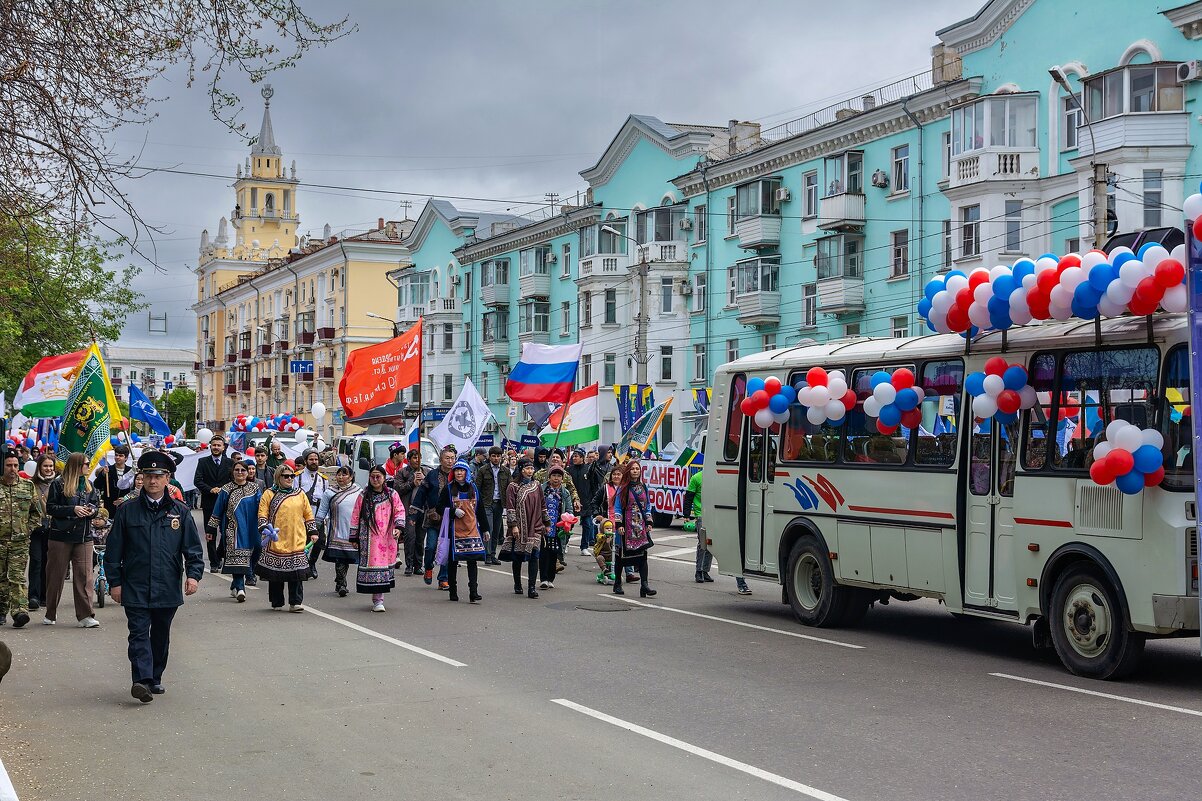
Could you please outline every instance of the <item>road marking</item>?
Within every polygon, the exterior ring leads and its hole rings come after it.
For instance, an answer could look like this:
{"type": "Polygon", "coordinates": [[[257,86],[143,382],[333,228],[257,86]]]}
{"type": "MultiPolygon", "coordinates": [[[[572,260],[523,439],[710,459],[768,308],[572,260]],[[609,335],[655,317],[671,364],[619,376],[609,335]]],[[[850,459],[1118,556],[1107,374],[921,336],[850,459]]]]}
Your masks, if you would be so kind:
{"type": "MultiPolygon", "coordinates": [[[[722,618],[705,614],[629,599],[618,595],[615,600],[642,607],[656,609],[744,627],[756,630],[779,634],[786,636],[834,645],[852,649],[864,649],[865,646],[778,629],[726,618],[722,618]]],[[[614,597],[614,592],[597,594],[607,598],[614,597]]]]}
{"type": "Polygon", "coordinates": [[[2,761],[0,761],[0,801],[18,801],[18,797],[15,789],[4,766],[2,761]]]}
{"type": "MultiPolygon", "coordinates": [[[[319,610],[311,606],[306,605],[305,610],[319,617],[326,619],[367,635],[454,667],[467,667],[466,664],[370,629],[319,610]]],[[[231,577],[221,574],[214,574],[225,580],[229,581],[231,577]]]]}
{"type": "Polygon", "coordinates": [[[662,559],[671,559],[677,556],[681,556],[686,554],[695,555],[697,547],[693,546],[692,547],[682,548],[671,550],[660,554],[656,554],[656,557],[662,559]]]}
{"type": "Polygon", "coordinates": [[[576,703],[566,699],[552,699],[552,702],[567,708],[688,753],[794,791],[820,801],[846,801],[841,797],[824,791],[683,741],[576,703]]]}
{"type": "Polygon", "coordinates": [[[696,540],[696,534],[679,534],[681,535],[659,536],[655,536],[655,541],[659,543],[676,540],[685,539],[689,539],[696,540]]]}
{"type": "Polygon", "coordinates": [[[1202,717],[1202,711],[1169,705],[1081,688],[1002,673],[990,673],[991,676],[1088,695],[1180,713],[1195,716],[1202,717]]]}

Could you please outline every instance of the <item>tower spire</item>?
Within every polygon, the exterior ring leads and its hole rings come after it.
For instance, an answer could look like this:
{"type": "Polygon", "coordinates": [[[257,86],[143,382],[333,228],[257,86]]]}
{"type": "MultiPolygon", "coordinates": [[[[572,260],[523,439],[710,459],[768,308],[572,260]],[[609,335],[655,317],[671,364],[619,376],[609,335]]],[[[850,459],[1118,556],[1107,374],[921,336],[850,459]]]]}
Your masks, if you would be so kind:
{"type": "Polygon", "coordinates": [[[274,93],[270,84],[266,84],[260,92],[264,100],[264,110],[260,132],[252,149],[252,155],[281,155],[281,150],[275,142],[269,108],[270,100],[274,93]]]}

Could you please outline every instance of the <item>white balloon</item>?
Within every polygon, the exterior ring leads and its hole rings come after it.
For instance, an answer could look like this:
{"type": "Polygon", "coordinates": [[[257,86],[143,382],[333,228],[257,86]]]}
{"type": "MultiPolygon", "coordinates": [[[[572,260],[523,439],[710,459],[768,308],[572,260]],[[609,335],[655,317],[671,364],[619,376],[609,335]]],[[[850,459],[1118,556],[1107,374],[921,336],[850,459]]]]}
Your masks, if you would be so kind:
{"type": "Polygon", "coordinates": [[[1063,306],[1067,307],[1071,305],[1073,295],[1072,291],[1062,284],[1053,287],[1049,294],[1049,303],[1053,306],[1063,306]]]}
{"type": "Polygon", "coordinates": [[[808,409],[806,413],[807,420],[813,425],[821,425],[826,421],[827,417],[824,407],[815,406],[808,409]]]}
{"type": "Polygon", "coordinates": [[[1125,285],[1133,289],[1137,287],[1140,281],[1146,276],[1143,264],[1136,260],[1123,262],[1119,269],[1119,280],[1125,285]]]}
{"type": "Polygon", "coordinates": [[[1096,251],[1091,251],[1081,256],[1081,268],[1088,271],[1098,264],[1107,263],[1107,258],[1106,254],[1096,251]]]}
{"type": "Polygon", "coordinates": [[[1020,408],[1025,409],[1029,409],[1034,407],[1038,401],[1037,391],[1029,384],[1023,387],[1019,392],[1020,396],[1020,408]]]}
{"type": "Polygon", "coordinates": [[[769,428],[773,422],[773,414],[770,409],[764,408],[757,411],[753,419],[756,426],[762,429],[769,428]]]}
{"type": "Polygon", "coordinates": [[[1105,431],[1106,440],[1112,443],[1116,441],[1120,433],[1131,424],[1124,420],[1120,419],[1115,419],[1106,426],[1105,431]]]}
{"type": "Polygon", "coordinates": [[[1021,308],[1012,308],[1010,312],[1010,316],[1013,323],[1018,326],[1023,326],[1028,324],[1032,321],[1033,317],[1028,307],[1024,304],[1021,308]]]}
{"type": "Polygon", "coordinates": [[[987,305],[988,301],[993,297],[993,289],[991,284],[987,283],[982,283],[976,287],[973,293],[974,301],[983,306],[987,305]]]}
{"type": "Polygon", "coordinates": [[[980,395],[973,398],[972,408],[975,416],[982,419],[992,417],[997,411],[997,404],[995,399],[987,395],[980,395]]]}
{"type": "Polygon", "coordinates": [[[787,411],[773,414],[773,421],[779,425],[783,425],[788,422],[790,416],[790,412],[786,410],[787,411]]]}
{"type": "Polygon", "coordinates": [[[1126,246],[1117,246],[1111,250],[1110,255],[1112,261],[1114,257],[1119,254],[1124,253],[1135,255],[1133,250],[1126,246]]]}
{"type": "Polygon", "coordinates": [[[1103,441],[1096,444],[1093,450],[1093,457],[1095,461],[1102,459],[1110,453],[1114,446],[1108,442],[1103,441]]]}
{"type": "Polygon", "coordinates": [[[1183,205],[1184,218],[1191,222],[1202,215],[1202,194],[1196,193],[1187,197],[1183,205]]]}
{"type": "Polygon", "coordinates": [[[214,432],[207,428],[201,428],[196,433],[196,438],[200,444],[208,444],[214,436],[214,432]]]}
{"type": "Polygon", "coordinates": [[[1187,256],[1185,244],[1178,244],[1171,252],[1171,258],[1179,262],[1184,265],[1187,263],[1187,256]]]}
{"type": "MultiPolygon", "coordinates": [[[[324,451],[328,444],[322,438],[318,437],[314,442],[313,447],[319,451],[324,451]]],[[[785,414],[787,415],[787,411],[785,414]]]]}
{"type": "Polygon", "coordinates": [[[24,464],[23,469],[27,476],[33,477],[35,473],[36,469],[36,462],[33,460],[29,460],[24,464]]]}
{"type": "Polygon", "coordinates": [[[1029,292],[1037,284],[1038,278],[1037,274],[1028,274],[1023,277],[1022,282],[1022,289],[1029,292]]]}
{"type": "Polygon", "coordinates": [[[1142,261],[1148,268],[1153,270],[1161,262],[1169,257],[1169,251],[1161,245],[1155,244],[1145,250],[1142,257],[1142,261]]]}
{"type": "Polygon", "coordinates": [[[968,314],[970,322],[976,327],[984,329],[989,328],[991,323],[990,316],[987,308],[983,305],[975,302],[970,305],[968,314]]]}
{"type": "Polygon", "coordinates": [[[995,399],[1005,388],[1003,376],[990,374],[985,376],[983,383],[985,394],[995,399]]]}
{"type": "Polygon", "coordinates": [[[1129,286],[1120,280],[1116,281],[1112,281],[1107,288],[1106,293],[1107,298],[1120,306],[1124,307],[1130,302],[1134,295],[1134,287],[1129,286]]]}
{"type": "Polygon", "coordinates": [[[1165,291],[1161,304],[1162,308],[1169,312],[1185,312],[1188,308],[1188,293],[1186,285],[1177,285],[1165,291]]]}
{"type": "Polygon", "coordinates": [[[863,401],[863,410],[866,415],[870,417],[878,417],[880,409],[882,405],[876,398],[875,396],[870,396],[863,401]]]}
{"type": "Polygon", "coordinates": [[[1049,310],[1053,319],[1060,321],[1067,321],[1072,317],[1071,306],[1067,305],[1052,305],[1049,310]]]}
{"type": "Polygon", "coordinates": [[[803,386],[797,390],[797,401],[800,405],[809,407],[813,405],[811,401],[811,395],[812,389],[807,385],[803,386]]]}
{"type": "Polygon", "coordinates": [[[1150,445],[1158,450],[1162,450],[1165,444],[1163,435],[1155,429],[1142,429],[1141,434],[1142,444],[1146,445],[1150,445]]]}
{"type": "Polygon", "coordinates": [[[941,292],[936,295],[932,301],[932,316],[933,318],[936,314],[941,317],[946,317],[946,314],[955,303],[955,299],[950,292],[941,292]]]}
{"type": "Polygon", "coordinates": [[[951,329],[947,324],[945,316],[941,317],[937,317],[932,313],[931,319],[931,323],[939,334],[945,334],[951,333],[951,329]]]}
{"type": "Polygon", "coordinates": [[[1126,304],[1115,302],[1108,295],[1102,297],[1098,303],[1098,308],[1099,314],[1103,317],[1114,317],[1119,316],[1124,312],[1126,304]]]}
{"type": "Polygon", "coordinates": [[[1004,265],[997,265],[990,270],[990,278],[992,282],[1003,276],[1013,274],[1010,268],[1004,265]]]}
{"type": "Polygon", "coordinates": [[[873,391],[873,397],[883,406],[893,403],[896,397],[896,390],[890,383],[886,382],[877,386],[873,391]]]}
{"type": "Polygon", "coordinates": [[[1080,267],[1069,267],[1060,274],[1060,284],[1070,290],[1074,290],[1085,280],[1087,276],[1084,270],[1080,267]]]}
{"type": "Polygon", "coordinates": [[[1054,270],[1058,268],[1058,259],[1051,257],[1042,257],[1035,262],[1036,274],[1043,272],[1050,269],[1054,270]]]}
{"type": "Polygon", "coordinates": [[[831,378],[828,383],[827,390],[831,399],[835,399],[842,398],[847,391],[848,387],[845,380],[841,378],[831,378]]]}
{"type": "Polygon", "coordinates": [[[924,389],[920,385],[915,384],[912,388],[918,397],[920,403],[926,398],[924,389]]]}
{"type": "Polygon", "coordinates": [[[829,388],[825,386],[816,386],[811,388],[809,395],[810,406],[816,408],[824,406],[831,398],[829,388]]]}
{"type": "MultiPolygon", "coordinates": [[[[841,370],[833,370],[828,373],[828,388],[834,380],[841,381],[844,385],[844,391],[846,391],[846,374],[841,370]]],[[[832,392],[833,396],[837,393],[832,392]]]]}
{"type": "Polygon", "coordinates": [[[324,403],[320,401],[313,403],[311,410],[311,415],[319,422],[326,416],[327,409],[324,403]]]}
{"type": "Polygon", "coordinates": [[[956,275],[947,279],[946,284],[946,291],[954,298],[963,289],[969,286],[968,278],[960,275],[956,275]]]}
{"type": "Polygon", "coordinates": [[[1130,451],[1132,453],[1142,445],[1142,434],[1139,428],[1133,425],[1130,425],[1120,431],[1114,442],[1115,447],[1130,451]]]}
{"type": "Polygon", "coordinates": [[[826,405],[824,411],[827,418],[833,420],[841,419],[845,414],[846,410],[841,401],[837,400],[831,400],[826,405]]]}

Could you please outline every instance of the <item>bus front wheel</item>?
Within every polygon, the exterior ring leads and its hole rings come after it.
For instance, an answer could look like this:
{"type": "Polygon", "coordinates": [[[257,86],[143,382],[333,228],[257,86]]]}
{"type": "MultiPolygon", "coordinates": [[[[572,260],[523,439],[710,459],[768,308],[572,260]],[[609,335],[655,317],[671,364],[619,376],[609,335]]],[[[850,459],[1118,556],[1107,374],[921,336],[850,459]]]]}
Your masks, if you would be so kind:
{"type": "Polygon", "coordinates": [[[861,620],[868,605],[854,589],[837,586],[834,581],[833,570],[828,554],[813,536],[805,536],[795,543],[789,555],[786,590],[789,602],[797,619],[806,626],[827,627],[853,624],[861,620]]]}
{"type": "Polygon", "coordinates": [[[1054,648],[1065,667],[1076,675],[1103,680],[1124,678],[1136,668],[1144,650],[1145,638],[1143,634],[1129,630],[1127,626],[1127,614],[1118,592],[1100,569],[1091,563],[1079,563],[1069,567],[1057,580],[1053,592],[1048,617],[1054,648]]]}

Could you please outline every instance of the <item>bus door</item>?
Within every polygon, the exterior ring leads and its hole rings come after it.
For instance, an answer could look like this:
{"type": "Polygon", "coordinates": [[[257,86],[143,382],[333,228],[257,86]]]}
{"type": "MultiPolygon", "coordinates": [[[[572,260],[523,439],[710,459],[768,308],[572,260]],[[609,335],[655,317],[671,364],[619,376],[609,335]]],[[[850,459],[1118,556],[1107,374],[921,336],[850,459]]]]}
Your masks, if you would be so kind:
{"type": "Polygon", "coordinates": [[[744,527],[745,570],[761,572],[774,565],[776,560],[773,555],[764,553],[765,531],[771,524],[770,490],[775,478],[775,456],[776,438],[753,425],[749,418],[745,421],[750,433],[744,439],[744,452],[741,479],[744,483],[745,510],[744,527]]]}
{"type": "Polygon", "coordinates": [[[1015,564],[1013,493],[1017,456],[1019,423],[1001,424],[991,421],[988,431],[972,433],[968,466],[964,571],[964,605],[976,608],[1013,611],[1017,609],[1017,594],[1015,564]]]}

